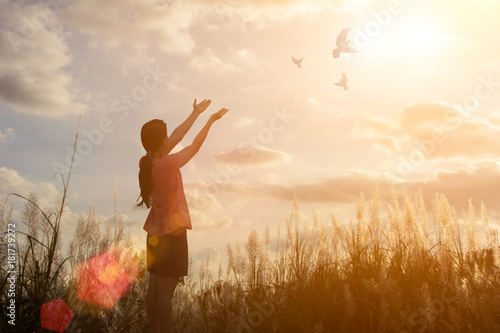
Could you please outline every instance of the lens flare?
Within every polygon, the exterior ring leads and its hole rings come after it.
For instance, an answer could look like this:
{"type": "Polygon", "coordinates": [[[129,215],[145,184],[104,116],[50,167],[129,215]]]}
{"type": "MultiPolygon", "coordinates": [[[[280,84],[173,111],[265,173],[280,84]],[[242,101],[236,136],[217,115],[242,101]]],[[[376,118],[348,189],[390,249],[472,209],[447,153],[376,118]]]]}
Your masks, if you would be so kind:
{"type": "Polygon", "coordinates": [[[64,301],[60,298],[53,301],[44,304],[40,306],[41,316],[41,325],[43,328],[57,332],[64,332],[74,316],[74,314],[64,301]]]}
{"type": "Polygon", "coordinates": [[[80,263],[77,267],[77,295],[79,300],[88,303],[108,308],[114,307],[116,303],[129,289],[132,285],[142,277],[144,273],[143,265],[140,264],[138,256],[127,249],[117,246],[112,246],[103,253],[84,262],[80,263]]]}

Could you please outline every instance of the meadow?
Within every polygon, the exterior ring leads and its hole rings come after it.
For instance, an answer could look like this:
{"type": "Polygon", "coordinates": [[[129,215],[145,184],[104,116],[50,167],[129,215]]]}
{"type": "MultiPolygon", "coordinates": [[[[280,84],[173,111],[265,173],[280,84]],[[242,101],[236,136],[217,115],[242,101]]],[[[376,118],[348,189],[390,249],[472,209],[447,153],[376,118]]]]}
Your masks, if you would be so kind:
{"type": "MultiPolygon", "coordinates": [[[[343,224],[333,216],[326,224],[313,214],[312,224],[302,218],[296,201],[271,242],[269,227],[261,235],[253,229],[243,244],[227,244],[227,262],[219,264],[217,272],[209,271],[210,258],[193,274],[193,266],[189,275],[180,282],[174,298],[174,328],[179,332],[500,332],[500,255],[497,230],[490,227],[485,207],[477,214],[473,206],[460,218],[444,196],[437,194],[432,202],[432,212],[428,212],[420,192],[411,197],[394,191],[392,202],[380,203],[377,190],[368,202],[360,194],[354,219],[343,224]],[[479,223],[483,225],[484,235],[477,233],[479,223]],[[383,204],[387,214],[380,213],[383,204]]],[[[67,251],[61,250],[60,227],[64,198],[56,211],[45,211],[37,207],[35,194],[27,198],[22,222],[29,228],[23,242],[18,241],[17,292],[17,332],[49,332],[41,327],[40,305],[61,297],[75,314],[66,331],[71,332],[148,332],[145,308],[148,274],[143,274],[145,266],[144,253],[134,252],[118,218],[115,231],[109,227],[101,233],[92,207],[78,221],[74,237],[67,251]],[[110,307],[79,301],[76,274],[78,264],[95,257],[116,244],[136,254],[128,259],[140,263],[140,272],[121,297],[110,307]]],[[[2,304],[7,304],[6,244],[2,244],[0,280],[2,291],[2,304]]],[[[1,211],[2,231],[10,221],[8,201],[4,198],[1,211]]],[[[13,331],[7,323],[6,308],[2,306],[1,332],[13,331]]]]}
{"type": "MultiPolygon", "coordinates": [[[[174,329],[178,332],[500,332],[500,252],[497,229],[490,225],[485,206],[481,205],[478,215],[470,200],[468,211],[459,215],[444,195],[436,193],[428,210],[420,192],[411,194],[399,193],[393,188],[391,202],[381,202],[377,188],[368,201],[360,193],[353,218],[349,221],[339,221],[333,214],[328,221],[322,221],[314,212],[310,223],[301,213],[296,199],[282,226],[270,220],[269,225],[277,226],[276,236],[272,238],[269,226],[262,234],[252,229],[244,243],[227,244],[227,262],[217,262],[218,270],[211,270],[210,253],[202,265],[195,270],[190,259],[190,274],[180,282],[174,297],[174,329]]],[[[16,327],[8,324],[9,257],[7,232],[2,233],[0,251],[1,332],[49,332],[42,325],[41,305],[62,298],[72,312],[66,332],[148,332],[145,309],[148,275],[145,271],[145,253],[133,248],[118,215],[113,228],[110,224],[103,231],[96,220],[93,207],[76,221],[76,230],[68,248],[62,250],[60,232],[70,174],[63,180],[64,191],[55,208],[40,208],[35,193],[25,197],[15,194],[4,198],[0,206],[1,230],[7,230],[9,224],[26,225],[26,234],[17,227],[15,289],[16,327]],[[24,200],[25,208],[20,221],[13,221],[9,200],[24,200]],[[97,269],[95,280],[82,273],[92,268],[97,269]],[[87,290],[81,286],[89,282],[87,290]]]]}

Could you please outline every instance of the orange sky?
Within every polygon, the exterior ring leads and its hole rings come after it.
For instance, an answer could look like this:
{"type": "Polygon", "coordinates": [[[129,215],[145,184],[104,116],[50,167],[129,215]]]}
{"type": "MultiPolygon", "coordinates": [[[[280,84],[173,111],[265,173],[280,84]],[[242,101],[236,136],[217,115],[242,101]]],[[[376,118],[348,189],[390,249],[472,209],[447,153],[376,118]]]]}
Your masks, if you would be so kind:
{"type": "Polygon", "coordinates": [[[356,199],[361,191],[369,198],[378,182],[382,198],[388,198],[393,182],[398,190],[412,195],[420,188],[429,206],[435,192],[443,192],[460,213],[471,197],[478,210],[483,200],[494,223],[498,223],[497,190],[500,186],[500,169],[496,136],[500,128],[500,47],[498,41],[500,2],[491,0],[469,1],[433,0],[355,1],[259,1],[237,0],[203,1],[77,1],[48,8],[41,2],[0,0],[0,184],[0,193],[37,191],[44,205],[54,203],[61,191],[61,185],[53,175],[64,170],[81,109],[83,113],[77,163],[70,185],[68,211],[63,230],[70,238],[77,218],[93,202],[103,226],[113,218],[113,176],[117,181],[119,210],[136,245],[142,246],[145,234],[141,227],[148,211],[133,208],[138,193],[137,163],[143,152],[138,138],[141,125],[153,117],[166,120],[169,133],[189,115],[193,99],[212,98],[212,106],[203,114],[181,144],[188,145],[211,113],[225,106],[231,111],[214,127],[200,153],[182,171],[193,220],[189,246],[195,258],[202,258],[208,246],[223,252],[227,243],[245,239],[251,227],[262,231],[267,224],[273,234],[291,206],[294,192],[305,215],[311,220],[313,208],[326,223],[331,212],[340,216],[346,224],[355,214],[356,199]],[[335,59],[331,56],[337,34],[348,26],[351,44],[361,52],[335,59]],[[348,91],[334,85],[343,71],[348,76],[348,91]],[[291,62],[291,57],[304,58],[300,69],[291,62]]]}

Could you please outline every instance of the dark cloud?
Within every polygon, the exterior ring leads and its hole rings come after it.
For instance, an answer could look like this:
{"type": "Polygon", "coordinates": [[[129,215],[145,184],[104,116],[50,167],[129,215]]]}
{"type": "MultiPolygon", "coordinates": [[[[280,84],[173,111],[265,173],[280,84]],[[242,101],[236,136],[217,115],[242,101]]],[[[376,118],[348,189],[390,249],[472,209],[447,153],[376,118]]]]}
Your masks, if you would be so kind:
{"type": "Polygon", "coordinates": [[[77,114],[82,109],[82,105],[76,101],[74,81],[65,68],[72,62],[71,52],[66,43],[65,36],[56,14],[49,10],[42,4],[29,5],[13,4],[4,1],[0,3],[0,55],[2,59],[0,66],[0,100],[15,110],[24,113],[52,117],[60,117],[70,114],[77,114]]]}

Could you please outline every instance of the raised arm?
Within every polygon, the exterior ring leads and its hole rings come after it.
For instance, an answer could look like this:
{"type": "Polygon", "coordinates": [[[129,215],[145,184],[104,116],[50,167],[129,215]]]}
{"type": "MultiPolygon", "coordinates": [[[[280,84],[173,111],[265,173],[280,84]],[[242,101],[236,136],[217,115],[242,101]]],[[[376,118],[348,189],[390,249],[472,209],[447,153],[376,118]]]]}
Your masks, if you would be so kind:
{"type": "Polygon", "coordinates": [[[191,145],[184,148],[178,153],[179,159],[179,168],[186,164],[199,150],[204,142],[213,123],[217,120],[221,118],[224,114],[228,112],[228,109],[222,108],[217,112],[211,115],[211,116],[205,125],[200,131],[194,139],[191,145]]]}
{"type": "Polygon", "coordinates": [[[167,154],[179,143],[189,130],[195,121],[202,112],[206,110],[211,103],[211,100],[204,100],[198,104],[196,103],[196,99],[194,99],[193,106],[193,111],[185,121],[174,130],[168,138],[166,150],[167,154]]]}

